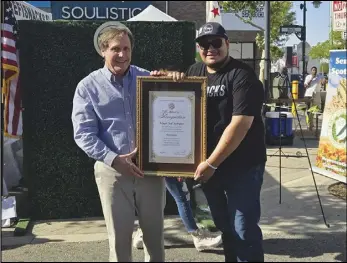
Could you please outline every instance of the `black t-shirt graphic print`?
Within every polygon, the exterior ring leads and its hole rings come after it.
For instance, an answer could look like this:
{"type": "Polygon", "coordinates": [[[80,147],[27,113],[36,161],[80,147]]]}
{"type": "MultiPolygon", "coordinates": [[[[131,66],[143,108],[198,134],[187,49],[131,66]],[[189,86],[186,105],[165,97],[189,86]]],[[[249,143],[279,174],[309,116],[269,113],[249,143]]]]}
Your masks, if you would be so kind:
{"type": "Polygon", "coordinates": [[[220,165],[220,169],[230,169],[238,167],[260,164],[266,161],[266,150],[264,134],[264,126],[261,113],[264,100],[264,90],[262,84],[257,77],[253,70],[246,64],[240,61],[231,58],[229,63],[222,69],[215,73],[211,74],[207,72],[206,65],[200,62],[195,63],[194,65],[190,66],[186,73],[187,76],[208,76],[207,99],[207,153],[209,157],[217,145],[225,129],[230,123],[233,116],[241,115],[254,116],[254,120],[251,127],[244,139],[236,150],[220,165]]]}

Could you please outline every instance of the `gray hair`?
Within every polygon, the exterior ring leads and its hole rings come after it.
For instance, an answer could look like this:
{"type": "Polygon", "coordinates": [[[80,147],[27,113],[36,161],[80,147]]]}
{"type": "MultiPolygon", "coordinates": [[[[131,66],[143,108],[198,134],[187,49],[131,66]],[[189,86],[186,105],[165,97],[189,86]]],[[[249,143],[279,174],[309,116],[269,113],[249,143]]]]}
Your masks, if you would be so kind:
{"type": "Polygon", "coordinates": [[[117,23],[116,25],[113,25],[106,28],[101,32],[99,37],[98,38],[98,45],[101,51],[103,51],[107,49],[110,41],[123,34],[129,35],[128,36],[130,40],[131,46],[132,49],[134,46],[134,38],[132,33],[128,27],[121,23],[117,23]]]}

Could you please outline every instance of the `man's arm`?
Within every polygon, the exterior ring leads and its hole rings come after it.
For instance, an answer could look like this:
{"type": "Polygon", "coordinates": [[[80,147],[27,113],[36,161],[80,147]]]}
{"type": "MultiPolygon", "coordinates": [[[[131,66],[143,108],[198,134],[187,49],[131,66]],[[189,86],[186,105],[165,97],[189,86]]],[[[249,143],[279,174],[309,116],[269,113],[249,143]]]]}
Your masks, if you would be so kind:
{"type": "Polygon", "coordinates": [[[231,123],[227,126],[222,135],[215,149],[208,159],[207,161],[213,166],[217,167],[229,156],[235,151],[242,141],[246,135],[252,124],[254,117],[252,116],[233,116],[231,123]]]}
{"type": "Polygon", "coordinates": [[[81,82],[77,87],[73,100],[72,120],[74,133],[74,138],[77,145],[90,157],[96,160],[101,161],[110,166],[112,166],[112,163],[117,154],[109,149],[104,142],[99,139],[97,135],[98,133],[98,123],[96,115],[94,111],[93,106],[87,93],[84,85],[81,82]]]}
{"type": "Polygon", "coordinates": [[[233,115],[230,124],[226,127],[215,149],[207,160],[211,165],[217,167],[229,156],[236,150],[246,136],[248,131],[251,127],[255,116],[260,115],[262,105],[264,96],[262,87],[260,85],[257,80],[250,80],[246,74],[238,84],[231,85],[233,88],[232,92],[233,100],[233,115]]]}

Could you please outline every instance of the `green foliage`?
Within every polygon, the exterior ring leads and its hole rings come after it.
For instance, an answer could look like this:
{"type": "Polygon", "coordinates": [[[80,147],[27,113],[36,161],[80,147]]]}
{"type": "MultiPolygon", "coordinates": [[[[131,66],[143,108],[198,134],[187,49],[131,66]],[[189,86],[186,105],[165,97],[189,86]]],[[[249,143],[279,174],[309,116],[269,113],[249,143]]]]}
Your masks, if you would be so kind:
{"type": "MultiPolygon", "coordinates": [[[[295,24],[296,17],[295,12],[292,11],[293,5],[292,1],[270,1],[270,22],[271,26],[270,37],[270,41],[271,45],[276,46],[282,46],[288,40],[288,36],[280,35],[280,26],[287,25],[295,24]]],[[[265,29],[253,24],[252,20],[256,13],[259,8],[263,7],[264,1],[248,1],[250,2],[242,1],[219,1],[219,2],[225,11],[232,11],[239,12],[243,10],[249,10],[249,17],[246,19],[238,17],[246,23],[253,25],[261,30],[262,32],[257,34],[256,41],[259,48],[263,50],[265,45],[264,36],[263,32],[265,29]]],[[[276,52],[271,55],[275,56],[279,54],[273,49],[271,49],[276,52]]]]}
{"type": "Polygon", "coordinates": [[[346,45],[346,40],[343,40],[342,37],[341,32],[337,31],[331,31],[329,35],[329,39],[314,46],[312,48],[309,53],[309,56],[313,59],[318,59],[327,58],[327,60],[330,56],[330,50],[336,50],[345,49],[346,45]]]}
{"type": "MultiPolygon", "coordinates": [[[[93,42],[94,32],[104,21],[57,21],[51,22],[29,21],[19,21],[20,43],[21,84],[24,110],[23,119],[24,176],[29,190],[31,219],[55,219],[89,217],[102,215],[98,192],[95,182],[93,169],[94,161],[86,156],[76,145],[73,139],[73,133],[71,119],[72,101],[75,89],[79,81],[93,71],[103,66],[103,60],[95,51],[93,42]]],[[[133,64],[151,70],[168,67],[173,65],[183,70],[195,62],[195,23],[187,22],[125,22],[135,36],[135,46],[133,54],[133,64]]]]}
{"type": "Polygon", "coordinates": [[[283,57],[284,55],[284,51],[280,48],[277,46],[270,46],[270,57],[272,61],[275,61],[283,57]]]}
{"type": "Polygon", "coordinates": [[[320,71],[326,74],[330,73],[329,72],[329,63],[321,63],[320,66],[320,71]]]}

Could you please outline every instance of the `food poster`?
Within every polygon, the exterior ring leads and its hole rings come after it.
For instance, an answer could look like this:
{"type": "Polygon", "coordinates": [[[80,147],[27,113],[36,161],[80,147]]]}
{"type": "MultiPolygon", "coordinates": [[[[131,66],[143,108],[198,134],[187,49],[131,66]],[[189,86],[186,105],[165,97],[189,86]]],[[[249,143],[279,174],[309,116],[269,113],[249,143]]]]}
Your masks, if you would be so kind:
{"type": "Polygon", "coordinates": [[[346,183],[346,139],[347,135],[346,126],[347,121],[346,106],[347,104],[346,93],[346,50],[331,50],[330,53],[329,78],[325,105],[320,139],[318,152],[316,162],[316,166],[313,170],[320,174],[325,175],[346,183]]]}

